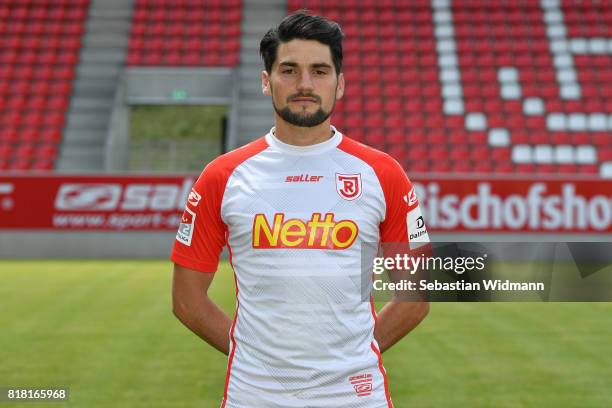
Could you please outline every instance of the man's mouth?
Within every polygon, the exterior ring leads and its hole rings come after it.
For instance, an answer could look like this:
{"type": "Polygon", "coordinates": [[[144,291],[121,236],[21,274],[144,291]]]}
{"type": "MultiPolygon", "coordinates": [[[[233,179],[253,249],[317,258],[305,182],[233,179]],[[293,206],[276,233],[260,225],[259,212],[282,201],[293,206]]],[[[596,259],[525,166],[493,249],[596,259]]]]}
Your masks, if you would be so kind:
{"type": "Polygon", "coordinates": [[[291,99],[293,100],[291,101],[298,102],[308,102],[315,103],[318,101],[314,98],[310,97],[296,97],[291,99]]]}

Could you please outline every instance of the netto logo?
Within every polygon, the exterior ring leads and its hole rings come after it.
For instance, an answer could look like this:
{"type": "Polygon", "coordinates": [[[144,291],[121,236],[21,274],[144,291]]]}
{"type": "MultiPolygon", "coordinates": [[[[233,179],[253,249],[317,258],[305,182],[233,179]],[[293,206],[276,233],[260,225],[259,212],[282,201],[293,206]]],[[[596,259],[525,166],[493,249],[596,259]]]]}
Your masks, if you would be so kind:
{"type": "Polygon", "coordinates": [[[259,249],[293,248],[342,250],[351,246],[358,235],[358,227],[355,222],[348,220],[334,221],[334,213],[327,213],[324,217],[319,213],[314,213],[307,222],[297,219],[285,220],[285,214],[277,212],[274,217],[271,225],[264,214],[258,214],[254,217],[252,247],[259,249]]]}

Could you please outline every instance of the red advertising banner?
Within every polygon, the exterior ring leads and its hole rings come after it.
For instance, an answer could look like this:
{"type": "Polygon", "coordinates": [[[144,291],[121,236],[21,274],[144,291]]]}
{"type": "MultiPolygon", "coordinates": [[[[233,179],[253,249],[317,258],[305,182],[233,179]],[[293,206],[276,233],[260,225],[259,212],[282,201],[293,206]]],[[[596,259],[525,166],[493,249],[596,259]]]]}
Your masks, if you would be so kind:
{"type": "Polygon", "coordinates": [[[416,178],[413,181],[418,198],[423,208],[423,215],[429,230],[444,232],[491,232],[608,233],[612,232],[612,180],[596,179],[565,179],[561,178],[547,179],[517,177],[495,178],[457,178],[441,177],[424,179],[416,178]]]}
{"type": "MultiPolygon", "coordinates": [[[[612,180],[581,178],[538,178],[530,179],[522,177],[486,178],[439,176],[414,177],[413,182],[429,230],[441,232],[537,232],[560,233],[612,233],[612,180]]],[[[69,176],[51,175],[47,176],[9,175],[0,177],[0,229],[44,229],[110,231],[133,230],[177,230],[187,196],[196,176],[69,176]]]]}
{"type": "Polygon", "coordinates": [[[71,230],[177,230],[186,198],[196,178],[191,176],[29,176],[0,176],[0,229],[46,229],[71,230]]]}

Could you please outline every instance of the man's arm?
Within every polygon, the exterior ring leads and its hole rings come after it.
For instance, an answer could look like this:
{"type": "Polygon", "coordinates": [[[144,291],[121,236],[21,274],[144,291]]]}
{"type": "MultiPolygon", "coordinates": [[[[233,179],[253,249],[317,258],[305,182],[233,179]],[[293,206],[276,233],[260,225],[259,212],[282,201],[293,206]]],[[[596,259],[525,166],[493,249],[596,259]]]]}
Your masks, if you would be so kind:
{"type": "Polygon", "coordinates": [[[380,348],[381,353],[389,348],[401,339],[418,325],[425,317],[428,313],[429,309],[429,303],[424,301],[410,301],[391,299],[380,311],[377,315],[377,319],[374,336],[380,348]]]}
{"type": "Polygon", "coordinates": [[[193,332],[208,343],[225,354],[229,354],[229,337],[232,321],[208,296],[208,289],[214,277],[214,273],[204,273],[189,269],[175,263],[174,268],[172,292],[173,313],[179,320],[193,332]]]}

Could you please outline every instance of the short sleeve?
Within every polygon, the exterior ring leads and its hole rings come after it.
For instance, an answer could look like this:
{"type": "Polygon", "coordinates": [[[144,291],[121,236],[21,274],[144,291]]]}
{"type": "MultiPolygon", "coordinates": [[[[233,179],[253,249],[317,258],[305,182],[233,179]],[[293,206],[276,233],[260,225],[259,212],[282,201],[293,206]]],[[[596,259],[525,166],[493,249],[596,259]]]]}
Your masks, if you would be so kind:
{"type": "Polygon", "coordinates": [[[170,257],[172,261],[184,267],[202,272],[216,272],[221,251],[226,242],[226,227],[221,218],[221,204],[225,187],[224,177],[216,172],[213,167],[209,165],[204,170],[194,185],[188,196],[170,257]]]}
{"type": "Polygon", "coordinates": [[[379,175],[385,197],[386,209],[385,219],[380,226],[380,237],[381,243],[409,243],[409,249],[413,250],[429,243],[429,238],[417,196],[415,190],[405,172],[395,160],[390,160],[389,164],[383,169],[379,175]]]}

